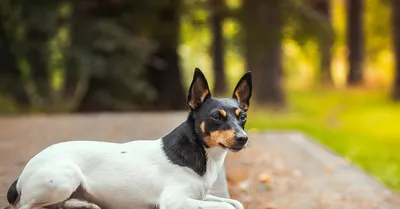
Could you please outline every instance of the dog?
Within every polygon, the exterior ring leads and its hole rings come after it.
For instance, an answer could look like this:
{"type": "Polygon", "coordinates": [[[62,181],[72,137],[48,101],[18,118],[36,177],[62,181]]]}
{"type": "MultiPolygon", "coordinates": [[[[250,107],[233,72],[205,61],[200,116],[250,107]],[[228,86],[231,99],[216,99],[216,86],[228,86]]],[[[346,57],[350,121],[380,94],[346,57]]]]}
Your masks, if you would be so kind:
{"type": "Polygon", "coordinates": [[[243,209],[243,205],[238,201],[233,199],[216,197],[208,194],[220,171],[223,167],[224,160],[228,151],[237,152],[245,148],[248,142],[248,137],[244,129],[247,118],[246,114],[249,107],[252,89],[251,72],[245,73],[236,85],[231,98],[216,98],[212,96],[205,76],[200,69],[195,68],[187,99],[187,104],[190,110],[186,120],[170,132],[161,138],[153,140],[143,140],[120,143],[116,143],[96,141],[70,141],[54,144],[46,148],[30,159],[17,179],[10,187],[7,194],[7,199],[11,208],[28,209],[60,208],[67,209],[76,209],[80,208],[93,209],[147,209],[151,208],[172,209],[243,209]]]}

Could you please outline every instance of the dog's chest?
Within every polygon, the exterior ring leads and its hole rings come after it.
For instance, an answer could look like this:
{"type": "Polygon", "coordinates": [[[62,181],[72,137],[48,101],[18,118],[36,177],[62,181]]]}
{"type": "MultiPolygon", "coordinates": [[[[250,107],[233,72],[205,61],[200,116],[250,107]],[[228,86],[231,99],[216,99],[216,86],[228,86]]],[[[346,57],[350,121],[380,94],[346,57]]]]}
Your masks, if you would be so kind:
{"type": "Polygon", "coordinates": [[[226,154],[226,151],[223,150],[219,148],[212,148],[207,151],[208,160],[207,163],[207,170],[204,176],[203,175],[204,192],[203,196],[204,195],[208,194],[209,192],[216,180],[220,171],[222,168],[226,154]]]}
{"type": "Polygon", "coordinates": [[[204,190],[203,188],[202,196],[205,197],[209,192],[217,178],[218,174],[217,166],[216,165],[210,166],[208,168],[210,171],[207,172],[204,176],[202,181],[203,185],[204,190]],[[210,169],[211,168],[213,169],[210,169]]]}

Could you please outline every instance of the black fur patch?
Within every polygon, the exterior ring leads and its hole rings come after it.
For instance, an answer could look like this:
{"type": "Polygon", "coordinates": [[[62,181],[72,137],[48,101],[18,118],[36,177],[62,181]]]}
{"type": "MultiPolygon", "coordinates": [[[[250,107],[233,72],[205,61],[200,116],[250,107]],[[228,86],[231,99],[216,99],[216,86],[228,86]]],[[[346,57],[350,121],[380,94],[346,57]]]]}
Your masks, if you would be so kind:
{"type": "MultiPolygon", "coordinates": [[[[230,130],[235,130],[235,132],[240,134],[243,130],[246,122],[245,113],[248,108],[251,95],[252,86],[251,81],[251,73],[249,72],[242,77],[238,83],[233,94],[232,98],[213,98],[210,91],[206,78],[200,69],[196,68],[194,74],[192,82],[189,89],[187,104],[190,108],[190,112],[186,121],[162,138],[163,146],[163,150],[170,161],[175,164],[193,169],[198,174],[202,176],[206,173],[207,165],[207,157],[206,150],[211,146],[215,146],[215,142],[208,144],[203,137],[209,137],[211,132],[215,131],[230,130]],[[240,118],[235,112],[239,107],[243,112],[240,118]],[[224,114],[221,117],[217,114],[224,114]]],[[[238,141],[228,147],[229,149],[242,149],[244,144],[247,140],[238,140],[245,138],[235,134],[235,139],[228,139],[238,141]]],[[[224,148],[225,144],[220,147],[224,148]]]]}
{"type": "Polygon", "coordinates": [[[162,141],[163,143],[163,149],[166,155],[171,162],[180,166],[188,167],[195,171],[198,175],[202,176],[206,173],[207,161],[207,156],[203,145],[203,141],[196,133],[194,127],[194,123],[193,119],[189,115],[189,118],[179,126],[167,135],[163,137],[162,141]]]}
{"type": "Polygon", "coordinates": [[[18,181],[18,179],[14,181],[11,185],[7,193],[7,200],[11,206],[12,205],[13,205],[17,203],[19,196],[16,186],[18,181]]]}

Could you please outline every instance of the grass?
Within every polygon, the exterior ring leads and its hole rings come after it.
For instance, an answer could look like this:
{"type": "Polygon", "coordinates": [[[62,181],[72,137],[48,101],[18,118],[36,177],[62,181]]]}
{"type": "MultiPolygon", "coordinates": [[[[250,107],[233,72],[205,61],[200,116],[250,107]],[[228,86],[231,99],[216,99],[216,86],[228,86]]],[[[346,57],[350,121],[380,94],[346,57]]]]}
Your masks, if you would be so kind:
{"type": "Polygon", "coordinates": [[[250,130],[298,130],[312,137],[348,159],[377,178],[379,180],[394,190],[400,191],[400,104],[396,104],[392,102],[388,101],[388,95],[382,91],[368,90],[316,90],[312,91],[292,91],[287,93],[288,107],[283,111],[277,111],[266,108],[262,109],[258,107],[254,110],[249,112],[249,121],[247,127],[250,130]]]}

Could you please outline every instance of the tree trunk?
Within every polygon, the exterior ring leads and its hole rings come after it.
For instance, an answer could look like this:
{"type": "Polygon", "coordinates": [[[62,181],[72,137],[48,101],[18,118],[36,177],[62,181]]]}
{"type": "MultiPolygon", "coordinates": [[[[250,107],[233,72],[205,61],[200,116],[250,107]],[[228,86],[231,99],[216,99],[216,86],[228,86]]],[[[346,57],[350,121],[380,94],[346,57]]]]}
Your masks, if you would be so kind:
{"type": "Polygon", "coordinates": [[[1,17],[0,26],[0,56],[2,60],[2,64],[0,66],[0,92],[7,94],[14,99],[17,104],[22,107],[26,107],[29,106],[29,100],[23,85],[21,81],[21,74],[16,64],[17,64],[15,57],[12,52],[11,47],[12,41],[8,36],[6,32],[5,24],[6,18],[1,17]]]}
{"type": "Polygon", "coordinates": [[[321,31],[318,33],[318,37],[320,58],[320,62],[319,66],[320,70],[320,82],[324,85],[328,85],[328,86],[333,84],[331,73],[331,63],[332,51],[331,53],[333,42],[333,31],[331,23],[331,8],[329,0],[315,0],[313,6],[316,11],[326,20],[328,27],[322,27],[321,31]]]}
{"type": "MultiPolygon", "coordinates": [[[[52,34],[51,34],[46,31],[42,31],[34,27],[32,27],[27,29],[27,36],[26,38],[31,45],[27,49],[26,57],[30,64],[31,68],[31,78],[35,85],[36,90],[38,94],[42,99],[46,101],[45,103],[50,103],[51,87],[49,84],[50,77],[48,65],[48,59],[45,54],[49,54],[47,45],[50,38],[52,34]]],[[[52,104],[45,104],[50,105],[52,104]]]]}
{"type": "MultiPolygon", "coordinates": [[[[145,17],[154,16],[154,8],[146,5],[151,3],[144,1],[117,1],[89,0],[87,1],[74,1],[74,11],[71,35],[71,57],[69,61],[69,70],[66,76],[66,90],[71,94],[80,96],[75,98],[76,103],[80,102],[77,111],[83,112],[104,111],[124,111],[152,109],[148,102],[152,90],[144,76],[144,59],[148,54],[149,48],[147,38],[142,38],[143,33],[143,28],[148,29],[153,19],[145,17]],[[83,91],[84,95],[79,98],[83,91]]],[[[159,4],[151,4],[155,7],[159,4]]]]}
{"type": "Polygon", "coordinates": [[[211,20],[211,26],[213,39],[212,50],[213,63],[214,73],[214,87],[213,92],[218,95],[225,93],[227,89],[226,82],[225,68],[224,57],[224,44],[223,29],[222,27],[224,16],[223,12],[225,7],[223,0],[210,0],[211,7],[212,11],[211,20]]]}
{"type": "Polygon", "coordinates": [[[393,35],[392,33],[394,47],[395,67],[395,75],[393,83],[393,86],[392,99],[396,101],[400,101],[400,1],[398,0],[392,0],[392,27],[393,35]]]}
{"type": "Polygon", "coordinates": [[[283,2],[274,0],[245,0],[243,6],[245,31],[246,60],[247,70],[252,71],[253,72],[253,76],[255,99],[258,103],[264,104],[282,105],[285,103],[285,99],[282,84],[282,58],[281,51],[282,29],[283,23],[282,10],[283,2]]]}
{"type": "Polygon", "coordinates": [[[156,14],[158,17],[158,22],[153,29],[152,34],[153,38],[158,45],[158,49],[151,55],[148,64],[146,65],[148,82],[154,87],[158,94],[152,105],[154,109],[163,110],[175,110],[184,109],[186,106],[186,95],[183,90],[182,80],[179,65],[179,56],[177,52],[179,41],[179,33],[180,23],[179,16],[180,0],[168,0],[156,14]]]}
{"type": "Polygon", "coordinates": [[[361,83],[363,78],[363,71],[364,49],[364,39],[363,22],[364,0],[347,0],[347,35],[348,55],[349,71],[347,79],[347,83],[350,85],[357,85],[361,83]]]}

